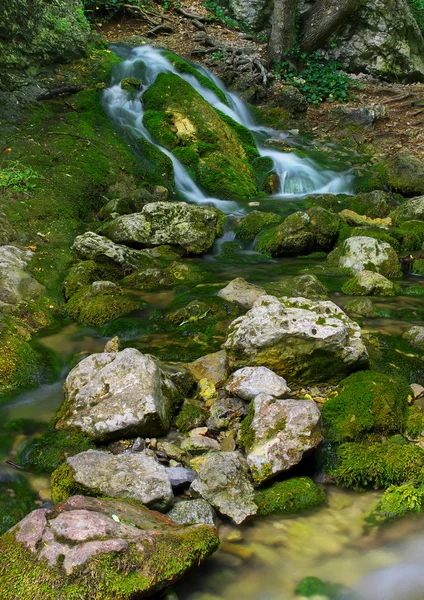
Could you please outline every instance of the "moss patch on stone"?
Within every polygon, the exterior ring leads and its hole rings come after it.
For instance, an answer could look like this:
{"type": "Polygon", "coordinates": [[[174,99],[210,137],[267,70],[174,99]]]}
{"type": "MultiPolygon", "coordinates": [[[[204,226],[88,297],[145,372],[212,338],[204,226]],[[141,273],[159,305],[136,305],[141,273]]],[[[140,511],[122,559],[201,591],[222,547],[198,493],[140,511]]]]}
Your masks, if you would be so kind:
{"type": "Polygon", "coordinates": [[[279,224],[283,220],[281,216],[277,214],[258,211],[254,210],[241,221],[237,228],[236,236],[241,239],[246,240],[254,240],[257,234],[267,226],[273,224],[279,224]]]}
{"type": "Polygon", "coordinates": [[[289,514],[296,513],[316,507],[325,503],[325,494],[323,490],[308,477],[299,477],[276,483],[270,487],[256,492],[254,500],[258,507],[257,516],[263,516],[273,514],[289,514]]]}
{"type": "Polygon", "coordinates": [[[404,378],[394,378],[380,373],[369,371],[363,371],[352,374],[340,383],[336,396],[329,399],[322,408],[323,419],[327,426],[327,440],[334,442],[340,442],[358,440],[365,434],[375,432],[386,434],[395,433],[401,429],[411,390],[404,378]]]}
{"type": "Polygon", "coordinates": [[[421,513],[422,508],[424,505],[424,485],[417,486],[413,483],[408,483],[398,486],[390,486],[383,494],[369,515],[367,515],[366,520],[370,525],[382,525],[406,516],[416,516],[421,513]]]}
{"type": "Polygon", "coordinates": [[[22,466],[31,471],[51,473],[56,469],[69,457],[84,451],[95,448],[93,442],[80,432],[71,432],[64,430],[57,430],[52,428],[39,437],[31,439],[24,443],[22,447],[18,449],[16,460],[22,466]]]}
{"type": "Polygon", "coordinates": [[[203,426],[206,423],[209,413],[206,409],[192,401],[189,401],[184,403],[184,404],[176,419],[176,428],[182,433],[186,433],[195,428],[203,426]]]}

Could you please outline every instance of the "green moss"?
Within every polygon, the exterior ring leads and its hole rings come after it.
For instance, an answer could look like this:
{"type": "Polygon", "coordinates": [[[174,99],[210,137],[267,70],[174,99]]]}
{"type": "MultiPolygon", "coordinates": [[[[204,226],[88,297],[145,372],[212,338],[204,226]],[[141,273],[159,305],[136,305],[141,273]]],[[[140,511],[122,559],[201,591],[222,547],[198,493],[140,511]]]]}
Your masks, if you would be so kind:
{"type": "Polygon", "coordinates": [[[328,600],[336,600],[342,593],[345,589],[343,585],[325,582],[316,577],[305,577],[296,588],[295,593],[300,596],[307,598],[319,597],[328,600]]]}
{"type": "Polygon", "coordinates": [[[57,504],[66,500],[73,495],[80,495],[99,496],[101,495],[100,491],[93,488],[88,489],[84,486],[76,482],[74,478],[75,474],[74,469],[65,462],[52,471],[51,482],[51,491],[52,501],[57,504]]]}
{"type": "Polygon", "coordinates": [[[398,336],[380,334],[376,336],[368,336],[366,343],[370,358],[370,369],[390,376],[396,378],[404,378],[409,384],[414,383],[424,383],[424,362],[421,357],[421,353],[405,340],[398,336]]]}
{"type": "Polygon", "coordinates": [[[60,466],[65,461],[67,457],[75,455],[86,450],[95,448],[95,445],[85,436],[78,432],[71,432],[64,430],[57,430],[52,428],[39,437],[28,440],[18,450],[16,458],[18,463],[29,470],[40,472],[52,472],[60,466]]]}
{"type": "Polygon", "coordinates": [[[311,196],[305,199],[306,208],[320,207],[325,209],[330,212],[334,213],[338,213],[340,208],[339,202],[337,196],[330,194],[320,194],[322,195],[311,196]]]}
{"type": "Polygon", "coordinates": [[[102,337],[112,338],[116,336],[122,341],[134,340],[139,338],[144,334],[150,331],[149,326],[143,320],[127,317],[120,317],[108,323],[101,329],[100,333],[102,337]]]}
{"type": "Polygon", "coordinates": [[[367,522],[373,525],[381,525],[396,520],[405,516],[410,516],[420,514],[424,504],[424,485],[417,486],[412,483],[408,483],[400,486],[390,486],[383,494],[371,512],[366,518],[367,522]]]}
{"type": "Polygon", "coordinates": [[[412,439],[416,439],[422,436],[424,432],[424,412],[417,406],[411,406],[406,409],[403,432],[408,438],[412,439]]]}
{"type": "Polygon", "coordinates": [[[199,184],[211,195],[236,200],[248,199],[257,193],[255,176],[249,163],[250,157],[258,154],[249,131],[215,110],[184,80],[172,73],[159,73],[155,82],[142,96],[146,110],[144,124],[168,150],[173,150],[177,145],[192,149],[191,153],[179,154],[188,161],[192,174],[199,184]],[[198,162],[195,161],[193,152],[198,155],[198,162]],[[153,115],[148,111],[155,111],[153,115]]]}
{"type": "Polygon", "coordinates": [[[239,441],[239,445],[247,452],[252,448],[255,440],[255,432],[252,427],[252,423],[255,415],[254,406],[254,402],[252,401],[249,406],[247,415],[241,423],[240,430],[239,441]]]}
{"type": "Polygon", "coordinates": [[[174,172],[171,159],[162,152],[153,144],[141,137],[136,140],[132,140],[138,160],[138,168],[145,181],[151,185],[162,185],[170,190],[174,190],[174,172]]]}
{"type": "Polygon", "coordinates": [[[413,262],[412,267],[412,273],[416,275],[423,276],[424,274],[424,259],[418,259],[413,262]]]}
{"type": "Polygon", "coordinates": [[[288,514],[295,513],[310,509],[321,505],[325,503],[325,492],[308,477],[300,477],[277,483],[268,488],[256,492],[254,500],[258,507],[257,516],[263,516],[271,514],[288,514]]]}
{"type": "Polygon", "coordinates": [[[192,402],[185,402],[176,420],[176,428],[182,433],[186,433],[197,427],[200,427],[204,425],[209,415],[208,411],[199,405],[192,402]]]}
{"type": "Polygon", "coordinates": [[[205,76],[198,71],[194,66],[184,59],[169,52],[163,52],[163,56],[171,62],[177,71],[181,73],[186,73],[194,76],[202,86],[214,92],[221,102],[229,106],[228,102],[224,93],[218,86],[205,76]]]}
{"type": "Polygon", "coordinates": [[[270,213],[254,210],[241,221],[237,228],[237,237],[244,240],[254,240],[258,233],[270,224],[278,224],[282,222],[282,217],[274,213],[270,213]]]}
{"type": "Polygon", "coordinates": [[[4,534],[6,531],[12,527],[29,513],[36,508],[35,501],[35,494],[28,482],[24,477],[17,475],[12,476],[1,474],[0,477],[0,535],[4,534]]]}
{"type": "Polygon", "coordinates": [[[114,289],[110,291],[106,290],[99,293],[93,293],[91,287],[86,287],[81,290],[72,296],[67,305],[67,311],[69,315],[79,323],[96,327],[101,327],[110,321],[125,314],[144,307],[148,304],[137,296],[124,293],[118,288],[114,289]]]}
{"type": "Polygon", "coordinates": [[[371,487],[386,488],[392,485],[399,485],[414,480],[420,483],[424,483],[424,451],[419,446],[401,445],[388,441],[389,442],[364,444],[358,443],[349,443],[341,444],[337,451],[336,466],[333,472],[337,485],[358,489],[371,487]]]}
{"type": "Polygon", "coordinates": [[[68,299],[83,288],[88,286],[95,281],[110,279],[112,274],[112,269],[108,269],[106,266],[100,265],[91,260],[87,260],[78,263],[71,268],[66,277],[63,283],[63,289],[65,298],[68,299]]]}
{"type": "Polygon", "coordinates": [[[330,398],[324,405],[322,409],[323,418],[327,426],[327,439],[332,442],[338,442],[358,440],[365,434],[375,432],[386,434],[395,433],[401,429],[411,390],[406,381],[401,378],[392,378],[386,375],[370,371],[363,371],[353,374],[341,382],[337,391],[337,396],[330,398]]]}

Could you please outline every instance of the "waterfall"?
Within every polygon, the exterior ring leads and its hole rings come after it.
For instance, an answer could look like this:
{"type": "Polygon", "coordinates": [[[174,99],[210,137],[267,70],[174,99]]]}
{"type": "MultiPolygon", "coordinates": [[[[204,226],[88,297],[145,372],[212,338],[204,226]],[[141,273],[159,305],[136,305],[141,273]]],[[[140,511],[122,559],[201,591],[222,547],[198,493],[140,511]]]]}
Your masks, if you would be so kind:
{"type": "Polygon", "coordinates": [[[143,103],[139,101],[147,88],[154,83],[158,74],[162,72],[170,72],[176,74],[190,84],[208,103],[251,131],[255,138],[260,155],[271,159],[274,166],[273,171],[279,176],[280,188],[272,197],[277,198],[301,198],[307,195],[326,193],[336,194],[340,193],[351,194],[353,177],[350,173],[337,173],[333,171],[320,169],[312,160],[298,157],[295,153],[287,153],[262,147],[260,141],[268,137],[286,138],[284,134],[255,124],[245,103],[234,94],[229,92],[218,78],[202,66],[191,65],[216,85],[225,95],[228,105],[223,102],[213,91],[202,85],[193,74],[178,72],[159,50],[147,45],[131,49],[121,45],[112,45],[113,50],[124,60],[115,67],[110,87],[104,91],[103,104],[107,113],[114,122],[131,137],[142,136],[170,158],[174,167],[175,186],[178,192],[190,202],[198,204],[213,204],[228,213],[239,210],[238,203],[205,195],[192,179],[182,164],[168,150],[157,144],[143,124],[143,103]],[[145,85],[144,90],[136,94],[123,89],[120,83],[122,79],[130,77],[141,79],[145,85]]]}

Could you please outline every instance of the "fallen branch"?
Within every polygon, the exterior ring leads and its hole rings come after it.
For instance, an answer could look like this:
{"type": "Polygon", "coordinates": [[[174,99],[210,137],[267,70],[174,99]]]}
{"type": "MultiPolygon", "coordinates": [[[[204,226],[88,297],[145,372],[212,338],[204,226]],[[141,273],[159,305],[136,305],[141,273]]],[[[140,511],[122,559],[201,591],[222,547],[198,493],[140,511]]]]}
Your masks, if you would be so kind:
{"type": "Polygon", "coordinates": [[[63,86],[61,87],[55,88],[41,93],[36,99],[39,101],[51,99],[62,95],[69,94],[74,94],[79,92],[85,89],[84,87],[80,86],[63,86]]]}
{"type": "Polygon", "coordinates": [[[192,19],[200,21],[207,21],[208,19],[209,18],[198,14],[190,13],[179,7],[180,8],[176,8],[176,12],[180,14],[184,17],[188,19],[192,19]]]}
{"type": "Polygon", "coordinates": [[[9,465],[21,470],[24,470],[24,467],[23,467],[19,465],[18,465],[10,460],[6,460],[5,463],[9,464],[9,465]]]}
{"type": "Polygon", "coordinates": [[[124,4],[124,8],[126,8],[129,12],[134,14],[136,16],[142,17],[143,19],[151,25],[155,26],[159,26],[160,24],[159,22],[153,19],[143,10],[139,7],[134,5],[124,4]]]}
{"type": "Polygon", "coordinates": [[[152,29],[147,32],[146,35],[148,37],[153,37],[159,34],[160,33],[173,33],[173,28],[167,25],[158,25],[152,29]]]}

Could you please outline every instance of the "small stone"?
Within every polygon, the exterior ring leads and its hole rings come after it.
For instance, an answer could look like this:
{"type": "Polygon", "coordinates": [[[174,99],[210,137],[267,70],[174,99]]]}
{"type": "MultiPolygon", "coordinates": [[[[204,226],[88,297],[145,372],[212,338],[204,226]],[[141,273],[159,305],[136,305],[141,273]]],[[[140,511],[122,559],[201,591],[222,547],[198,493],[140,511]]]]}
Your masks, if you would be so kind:
{"type": "Polygon", "coordinates": [[[191,437],[200,436],[205,436],[208,432],[208,427],[198,427],[194,429],[193,429],[189,432],[189,436],[191,437]]]}
{"type": "Polygon", "coordinates": [[[411,384],[410,386],[412,390],[414,397],[414,399],[417,399],[423,396],[424,392],[424,388],[422,385],[416,384],[411,384]]]}
{"type": "Polygon", "coordinates": [[[225,387],[226,391],[247,401],[251,401],[260,393],[266,393],[278,398],[288,395],[290,390],[284,378],[277,375],[272,371],[265,367],[246,367],[236,371],[230,378],[225,387]]]}
{"type": "Polygon", "coordinates": [[[257,299],[266,294],[265,290],[255,285],[249,283],[242,278],[236,278],[230,282],[227,286],[219,291],[217,295],[222,298],[228,301],[236,304],[246,309],[251,308],[257,299]]]}
{"type": "Polygon", "coordinates": [[[179,524],[193,524],[197,523],[206,524],[217,526],[217,518],[215,512],[208,502],[202,499],[193,500],[183,501],[176,504],[170,512],[168,512],[166,516],[179,524]]]}
{"type": "Polygon", "coordinates": [[[198,435],[186,438],[181,445],[181,449],[188,452],[201,453],[212,451],[216,451],[220,450],[220,444],[215,440],[211,438],[198,435]]]}
{"type": "Polygon", "coordinates": [[[197,476],[197,472],[193,470],[182,467],[167,467],[166,470],[167,475],[172,487],[174,488],[182,486],[187,484],[191,484],[195,480],[197,476]]]}

